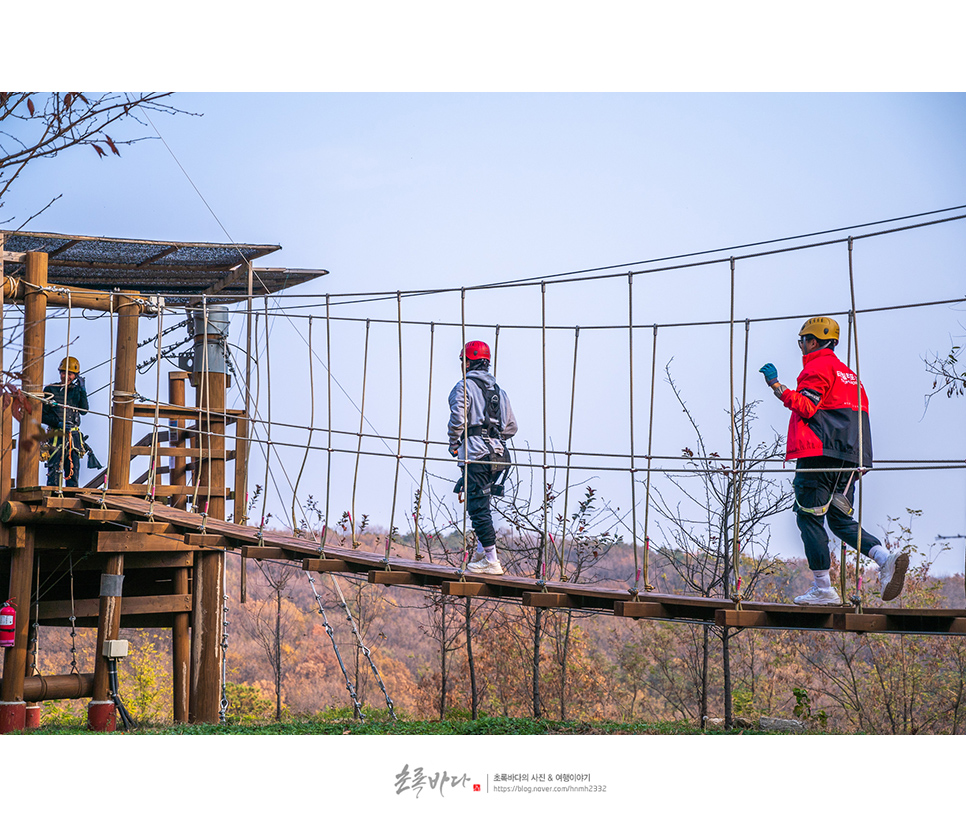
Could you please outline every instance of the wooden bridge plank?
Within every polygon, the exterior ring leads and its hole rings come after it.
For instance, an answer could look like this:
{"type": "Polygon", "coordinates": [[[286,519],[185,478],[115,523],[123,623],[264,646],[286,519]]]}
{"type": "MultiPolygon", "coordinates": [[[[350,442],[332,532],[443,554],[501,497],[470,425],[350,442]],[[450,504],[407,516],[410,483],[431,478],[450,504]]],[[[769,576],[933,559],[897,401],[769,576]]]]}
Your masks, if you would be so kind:
{"type": "Polygon", "coordinates": [[[575,607],[572,599],[569,595],[560,593],[536,592],[524,592],[523,597],[523,604],[530,607],[547,608],[571,608],[575,607]]]}
{"type": "MultiPolygon", "coordinates": [[[[337,560],[354,573],[392,574],[392,583],[438,586],[456,593],[498,599],[522,599],[523,595],[552,594],[556,597],[531,596],[530,601],[558,601],[562,595],[569,603],[584,610],[627,617],[647,617],[675,621],[715,623],[717,618],[751,627],[840,631],[869,631],[923,634],[966,634],[966,610],[915,610],[895,608],[873,608],[858,616],[848,608],[808,608],[791,604],[746,602],[736,614],[732,600],[647,593],[636,599],[624,588],[601,585],[575,585],[567,583],[541,583],[532,578],[508,575],[487,577],[485,582],[466,582],[455,566],[398,558],[390,559],[391,571],[385,571],[385,556],[355,549],[324,546],[324,559],[319,559],[318,543],[288,535],[208,518],[205,533],[222,535],[233,549],[240,549],[247,557],[278,558],[296,562],[337,560]]],[[[125,511],[133,517],[146,515],[147,502],[137,496],[96,492],[79,494],[85,502],[96,503],[103,497],[109,507],[125,511]]],[[[155,505],[154,516],[172,524],[183,534],[198,532],[203,522],[199,514],[155,505]]],[[[30,497],[44,493],[29,492],[30,497]]]]}
{"type": "Polygon", "coordinates": [[[441,584],[441,590],[443,594],[461,597],[473,597],[483,595],[487,589],[486,583],[475,582],[455,581],[443,581],[441,584]]]}
{"type": "Polygon", "coordinates": [[[393,585],[403,585],[422,584],[419,578],[411,572],[396,570],[373,570],[368,572],[368,581],[370,584],[393,585]]]}
{"type": "Polygon", "coordinates": [[[339,572],[344,573],[351,572],[346,562],[340,559],[320,558],[304,558],[302,564],[303,570],[321,572],[339,572]]]}

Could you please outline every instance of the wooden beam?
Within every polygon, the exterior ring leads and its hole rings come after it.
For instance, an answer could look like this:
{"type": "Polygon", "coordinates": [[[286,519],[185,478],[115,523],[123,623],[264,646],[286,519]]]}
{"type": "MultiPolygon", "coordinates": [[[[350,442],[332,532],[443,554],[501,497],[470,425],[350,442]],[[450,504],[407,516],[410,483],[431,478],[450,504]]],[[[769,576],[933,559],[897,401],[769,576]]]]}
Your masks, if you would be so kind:
{"type": "Polygon", "coordinates": [[[189,551],[197,549],[185,543],[182,539],[172,536],[136,533],[125,531],[101,531],[96,534],[95,552],[104,553],[131,553],[179,551],[189,551]]]}
{"type": "Polygon", "coordinates": [[[184,536],[185,542],[191,546],[206,549],[217,549],[222,550],[231,548],[230,542],[223,536],[216,534],[205,534],[189,533],[184,536]]]}
{"type": "Polygon", "coordinates": [[[88,509],[85,511],[86,519],[90,522],[119,522],[124,523],[129,522],[129,518],[124,511],[108,509],[88,509]]]}
{"type": "MultiPolygon", "coordinates": [[[[138,614],[191,612],[191,594],[173,594],[166,595],[135,597],[123,597],[123,616],[138,614]]],[[[92,618],[98,615],[100,599],[85,599],[83,600],[63,600],[40,602],[40,620],[52,620],[69,619],[72,615],[79,618],[92,618]]]]}
{"type": "Polygon", "coordinates": [[[326,572],[337,572],[344,573],[351,572],[346,562],[342,559],[320,558],[305,558],[302,563],[303,570],[307,571],[326,572]]]}
{"type": "Polygon", "coordinates": [[[445,581],[441,583],[441,593],[459,597],[474,597],[483,595],[487,587],[485,583],[473,582],[445,581]]]}
{"type": "Polygon", "coordinates": [[[259,560],[270,559],[291,559],[289,552],[280,547],[254,545],[256,546],[243,546],[241,549],[241,556],[246,559],[255,559],[259,560]]]}
{"type": "Polygon", "coordinates": [[[523,604],[530,607],[547,608],[570,608],[575,607],[573,603],[573,598],[566,594],[558,593],[536,592],[523,592],[523,604]]]}
{"type": "Polygon", "coordinates": [[[166,522],[156,522],[139,520],[134,522],[132,529],[134,533],[143,534],[157,534],[184,535],[173,525],[166,522]]]}
{"type": "Polygon", "coordinates": [[[414,574],[408,571],[392,570],[373,570],[368,572],[368,581],[370,584],[391,585],[403,585],[420,584],[414,574]]]}
{"type": "Polygon", "coordinates": [[[750,610],[744,609],[737,610],[733,609],[718,609],[715,613],[715,619],[716,625],[723,627],[762,627],[766,625],[768,620],[767,614],[763,611],[750,610]]]}
{"type": "Polygon", "coordinates": [[[861,614],[847,613],[845,616],[845,630],[857,632],[874,632],[885,631],[887,624],[887,619],[885,614],[871,614],[865,613],[861,614]]]}
{"type": "Polygon", "coordinates": [[[669,618],[669,614],[662,604],[655,602],[635,600],[617,600],[614,604],[614,613],[618,616],[632,618],[650,618],[665,619],[669,618]]]}

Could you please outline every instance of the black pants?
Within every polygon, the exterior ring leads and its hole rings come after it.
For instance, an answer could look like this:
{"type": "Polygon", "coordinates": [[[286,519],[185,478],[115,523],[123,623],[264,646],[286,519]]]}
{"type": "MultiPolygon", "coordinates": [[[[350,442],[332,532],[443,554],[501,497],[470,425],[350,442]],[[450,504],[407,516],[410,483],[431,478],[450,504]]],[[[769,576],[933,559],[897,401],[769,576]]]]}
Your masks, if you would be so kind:
{"type": "Polygon", "coordinates": [[[467,513],[478,541],[485,548],[496,544],[496,535],[490,506],[491,488],[495,480],[490,463],[486,461],[477,463],[470,461],[464,469],[467,513]]]}
{"type": "MultiPolygon", "coordinates": [[[[811,471],[815,469],[830,469],[849,466],[846,462],[829,457],[813,457],[798,459],[793,486],[796,500],[795,513],[810,570],[828,570],[830,566],[829,539],[825,527],[826,520],[830,530],[850,547],[855,549],[858,542],[859,526],[855,519],[830,504],[825,515],[806,512],[802,508],[819,508],[828,504],[833,493],[845,494],[850,504],[853,500],[855,479],[849,477],[852,473],[849,468],[827,472],[811,471]]],[[[872,548],[882,543],[874,536],[862,529],[861,534],[861,552],[867,556],[872,548]]]]}

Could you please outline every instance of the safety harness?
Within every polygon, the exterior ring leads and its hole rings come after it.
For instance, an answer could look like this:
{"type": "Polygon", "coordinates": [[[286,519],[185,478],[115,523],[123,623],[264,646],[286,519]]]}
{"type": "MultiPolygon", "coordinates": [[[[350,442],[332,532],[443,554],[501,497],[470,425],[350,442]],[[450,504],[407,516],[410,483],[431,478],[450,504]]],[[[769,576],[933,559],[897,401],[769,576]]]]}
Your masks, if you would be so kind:
{"type": "MultiPolygon", "coordinates": [[[[494,440],[500,443],[503,449],[502,453],[495,453],[487,442],[490,452],[483,460],[489,460],[492,474],[500,473],[490,488],[490,495],[497,497],[504,495],[504,485],[513,464],[509,449],[502,436],[502,423],[501,394],[499,386],[495,383],[491,385],[485,380],[475,376],[465,378],[475,383],[480,389],[483,395],[484,405],[482,423],[468,427],[466,432],[468,437],[480,437],[487,441],[494,440]]],[[[462,477],[453,492],[462,492],[463,486],[462,477]]]]}

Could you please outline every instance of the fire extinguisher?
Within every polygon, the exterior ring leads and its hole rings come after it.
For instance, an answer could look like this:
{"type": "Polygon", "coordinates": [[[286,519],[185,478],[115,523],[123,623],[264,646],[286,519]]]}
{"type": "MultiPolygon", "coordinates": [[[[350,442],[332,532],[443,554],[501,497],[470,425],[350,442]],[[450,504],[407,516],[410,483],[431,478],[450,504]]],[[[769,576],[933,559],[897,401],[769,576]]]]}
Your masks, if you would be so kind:
{"type": "Polygon", "coordinates": [[[7,600],[0,610],[0,647],[6,648],[15,646],[16,618],[16,609],[12,600],[7,600]]]}

